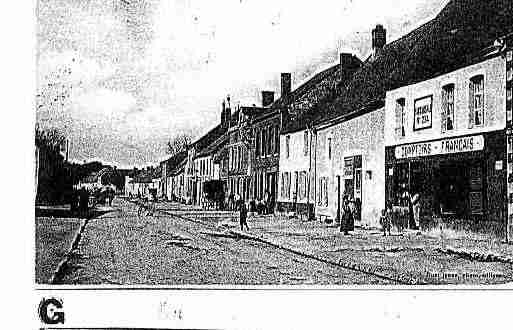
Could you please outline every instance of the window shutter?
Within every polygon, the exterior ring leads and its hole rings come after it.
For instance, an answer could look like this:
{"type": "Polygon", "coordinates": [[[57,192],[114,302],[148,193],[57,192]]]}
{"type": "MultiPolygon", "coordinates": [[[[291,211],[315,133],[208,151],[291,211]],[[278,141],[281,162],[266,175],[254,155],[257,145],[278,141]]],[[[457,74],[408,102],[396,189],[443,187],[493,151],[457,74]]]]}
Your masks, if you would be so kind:
{"type": "Polygon", "coordinates": [[[443,89],[442,92],[442,97],[441,116],[441,133],[445,133],[446,131],[447,124],[447,120],[448,94],[447,90],[443,89]]]}
{"type": "Polygon", "coordinates": [[[469,84],[469,127],[470,129],[474,127],[474,85],[472,81],[470,81],[469,84]]]}

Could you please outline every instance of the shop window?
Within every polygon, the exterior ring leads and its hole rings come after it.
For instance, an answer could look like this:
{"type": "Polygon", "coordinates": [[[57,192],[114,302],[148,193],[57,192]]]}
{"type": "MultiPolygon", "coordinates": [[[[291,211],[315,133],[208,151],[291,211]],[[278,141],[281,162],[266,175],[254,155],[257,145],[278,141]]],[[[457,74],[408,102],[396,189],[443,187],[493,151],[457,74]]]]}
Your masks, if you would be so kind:
{"type": "Polygon", "coordinates": [[[469,127],[479,126],[483,125],[484,117],[484,75],[479,75],[470,79],[469,88],[469,127]]]}
{"type": "Polygon", "coordinates": [[[454,96],[455,84],[448,84],[442,88],[442,101],[441,124],[441,129],[442,133],[448,131],[453,130],[454,126],[454,96]]]}
{"type": "Polygon", "coordinates": [[[396,122],[395,129],[396,136],[397,138],[401,138],[405,137],[405,125],[404,119],[405,105],[405,98],[401,98],[396,100],[395,115],[396,122]]]}

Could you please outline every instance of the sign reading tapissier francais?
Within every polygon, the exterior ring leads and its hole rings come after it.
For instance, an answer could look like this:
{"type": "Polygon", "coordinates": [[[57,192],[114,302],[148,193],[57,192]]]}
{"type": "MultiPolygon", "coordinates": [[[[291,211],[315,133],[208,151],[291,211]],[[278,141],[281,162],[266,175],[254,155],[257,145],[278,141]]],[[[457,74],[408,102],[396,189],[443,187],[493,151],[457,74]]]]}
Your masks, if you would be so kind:
{"type": "Polygon", "coordinates": [[[448,139],[419,143],[397,146],[395,149],[395,155],[397,159],[417,157],[465,152],[484,150],[484,138],[481,134],[477,136],[472,136],[448,139]]]}

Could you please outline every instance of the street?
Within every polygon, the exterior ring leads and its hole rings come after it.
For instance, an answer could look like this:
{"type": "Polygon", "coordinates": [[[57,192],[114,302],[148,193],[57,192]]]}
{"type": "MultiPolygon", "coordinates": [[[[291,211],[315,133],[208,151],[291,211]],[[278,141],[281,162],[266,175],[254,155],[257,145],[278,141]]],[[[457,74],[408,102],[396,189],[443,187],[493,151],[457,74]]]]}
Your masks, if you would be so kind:
{"type": "Polygon", "coordinates": [[[216,223],[207,224],[195,222],[160,212],[155,216],[138,217],[135,205],[117,198],[114,205],[117,210],[89,221],[79,245],[77,253],[73,253],[60,282],[64,284],[174,285],[225,284],[359,284],[388,284],[393,282],[378,277],[357,272],[296,255],[264,244],[242,239],[213,236],[207,232],[216,230],[216,223]]]}
{"type": "MultiPolygon", "coordinates": [[[[137,205],[119,197],[114,200],[113,211],[88,219],[76,248],[66,255],[68,260],[57,270],[56,265],[66,254],[62,251],[50,261],[44,257],[54,253],[44,245],[38,248],[39,261],[38,268],[46,269],[46,277],[39,279],[39,283],[47,283],[52,269],[58,273],[53,276],[55,284],[171,285],[207,285],[211,284],[232,285],[298,285],[389,284],[499,283],[510,282],[513,277],[513,267],[511,262],[486,255],[485,261],[470,257],[439,248],[450,245],[456,249],[466,248],[461,241],[442,241],[421,235],[383,237],[377,231],[356,231],[346,238],[335,229],[319,222],[305,222],[273,216],[249,217],[250,234],[260,239],[242,238],[238,228],[237,213],[205,211],[174,203],[158,203],[156,215],[137,217],[137,205]]],[[[482,250],[511,256],[510,245],[499,245],[503,250],[488,244],[479,247],[478,243],[466,242],[482,250]]],[[[56,229],[60,219],[38,219],[38,233],[47,227],[56,229]]],[[[64,245],[69,246],[71,242],[68,236],[64,245]]]]}

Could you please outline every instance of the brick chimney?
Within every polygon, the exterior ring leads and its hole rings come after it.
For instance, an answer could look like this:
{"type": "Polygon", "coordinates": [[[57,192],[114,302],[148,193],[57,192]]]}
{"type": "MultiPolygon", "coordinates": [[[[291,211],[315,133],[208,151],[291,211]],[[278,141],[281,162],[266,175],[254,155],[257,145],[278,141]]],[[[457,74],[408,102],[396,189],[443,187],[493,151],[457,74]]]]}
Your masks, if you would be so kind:
{"type": "Polygon", "coordinates": [[[262,96],[262,106],[265,107],[270,106],[274,101],[274,92],[272,91],[263,91],[261,92],[262,96]]]}
{"type": "Polygon", "coordinates": [[[290,94],[291,90],[291,73],[281,73],[281,97],[287,96],[290,94]]]}
{"type": "Polygon", "coordinates": [[[378,24],[372,31],[372,52],[373,56],[378,56],[381,51],[385,45],[386,43],[386,29],[380,24],[378,24]]]}

